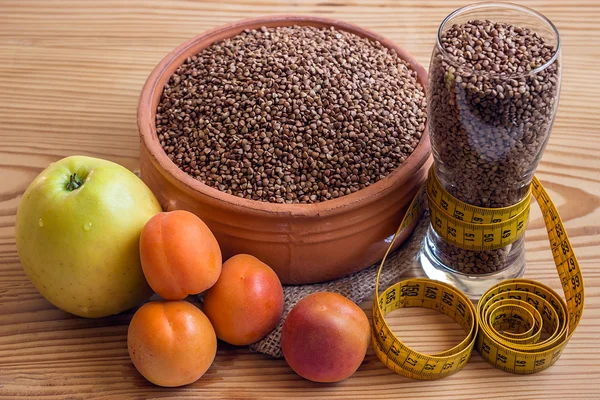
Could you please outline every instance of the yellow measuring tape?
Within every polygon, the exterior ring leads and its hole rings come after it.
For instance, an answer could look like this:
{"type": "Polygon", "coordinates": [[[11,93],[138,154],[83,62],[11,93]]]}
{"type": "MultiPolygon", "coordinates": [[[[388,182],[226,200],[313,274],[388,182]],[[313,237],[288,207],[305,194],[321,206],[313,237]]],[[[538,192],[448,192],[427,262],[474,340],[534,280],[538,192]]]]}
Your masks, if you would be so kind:
{"type": "Polygon", "coordinates": [[[495,209],[475,207],[456,199],[444,190],[431,167],[428,184],[422,187],[411,203],[379,267],[372,312],[373,318],[373,348],[379,359],[394,372],[413,379],[432,380],[448,376],[460,370],[469,359],[474,345],[484,360],[495,367],[505,371],[520,374],[535,373],[547,368],[556,362],[580,321],[584,304],[584,292],[583,279],[579,265],[557,210],[547,193],[537,178],[533,178],[531,191],[542,211],[555,263],[567,302],[554,291],[541,283],[525,279],[507,280],[491,287],[480,299],[476,309],[464,293],[448,284],[424,278],[410,279],[393,284],[379,295],[379,279],[386,259],[399,233],[421,215],[427,195],[434,230],[445,240],[461,248],[478,251],[501,248],[517,240],[525,230],[529,214],[530,196],[514,206],[495,209]],[[466,333],[465,339],[455,347],[441,353],[428,355],[413,350],[401,342],[392,332],[384,318],[387,313],[402,307],[423,307],[439,311],[459,323],[466,333]],[[542,340],[540,335],[544,329],[549,336],[542,340]]]}
{"type": "Polygon", "coordinates": [[[429,177],[426,188],[432,223],[436,232],[447,242],[464,249],[477,251],[492,250],[508,246],[523,235],[528,221],[531,189],[522,201],[513,206],[502,208],[483,208],[470,205],[453,197],[444,190],[436,176],[434,168],[430,168],[429,177]]]}

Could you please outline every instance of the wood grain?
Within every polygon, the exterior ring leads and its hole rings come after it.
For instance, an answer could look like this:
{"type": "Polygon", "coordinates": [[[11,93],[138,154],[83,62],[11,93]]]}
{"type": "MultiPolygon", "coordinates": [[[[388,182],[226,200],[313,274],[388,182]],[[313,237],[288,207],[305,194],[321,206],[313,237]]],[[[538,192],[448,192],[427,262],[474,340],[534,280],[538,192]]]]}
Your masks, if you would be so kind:
{"type": "MultiPolygon", "coordinates": [[[[151,1],[1,1],[0,10],[0,397],[13,398],[81,399],[86,398],[194,398],[252,399],[329,398],[499,399],[506,398],[551,399],[600,398],[600,191],[600,84],[599,65],[600,2],[591,0],[521,1],[547,15],[557,26],[563,37],[564,77],[559,113],[538,174],[558,206],[585,272],[586,308],[581,325],[555,367],[531,376],[512,376],[488,366],[476,353],[463,371],[449,378],[432,382],[412,381],[390,373],[370,352],[360,369],[350,380],[334,385],[311,384],[295,375],[284,362],[221,344],[214,364],[201,380],[183,389],[161,389],[149,384],[136,372],[127,355],[126,332],[132,313],[98,320],[84,320],[56,310],[39,295],[22,272],[16,252],[14,232],[15,215],[20,197],[31,180],[49,163],[67,155],[82,154],[106,158],[136,169],[139,149],[135,117],[137,98],[145,78],[157,62],[180,42],[209,28],[242,18],[285,13],[314,14],[343,19],[377,31],[409,49],[426,67],[438,24],[452,10],[467,3],[460,1],[432,0],[407,1],[301,0],[151,1]]],[[[413,308],[396,312],[389,319],[396,332],[421,351],[439,351],[455,343],[464,335],[459,327],[444,316],[413,308]]],[[[540,215],[536,208],[527,235],[527,276],[560,289],[540,215]]]]}

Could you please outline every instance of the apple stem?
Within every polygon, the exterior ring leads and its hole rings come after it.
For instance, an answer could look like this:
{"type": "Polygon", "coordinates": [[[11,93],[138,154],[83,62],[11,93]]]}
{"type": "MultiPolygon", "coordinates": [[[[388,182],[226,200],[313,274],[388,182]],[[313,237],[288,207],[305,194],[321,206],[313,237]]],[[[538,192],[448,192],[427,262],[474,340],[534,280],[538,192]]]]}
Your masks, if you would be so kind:
{"type": "Polygon", "coordinates": [[[67,190],[72,191],[79,188],[83,183],[83,180],[75,173],[73,173],[70,177],[69,181],[66,187],[67,190]]]}

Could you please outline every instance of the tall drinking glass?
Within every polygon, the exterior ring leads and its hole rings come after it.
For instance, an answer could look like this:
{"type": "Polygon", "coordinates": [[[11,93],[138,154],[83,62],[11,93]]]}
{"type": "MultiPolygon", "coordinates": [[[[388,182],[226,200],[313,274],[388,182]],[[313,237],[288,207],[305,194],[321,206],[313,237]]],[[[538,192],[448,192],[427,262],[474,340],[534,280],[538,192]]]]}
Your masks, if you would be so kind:
{"type": "MultiPolygon", "coordinates": [[[[528,195],[530,183],[548,140],[557,109],[561,79],[561,58],[559,34],[553,23],[539,13],[525,7],[506,3],[482,3],[461,8],[450,14],[441,24],[431,58],[428,86],[428,118],[435,169],[441,184],[449,194],[466,203],[484,208],[502,208],[516,204],[528,195]]],[[[425,273],[431,278],[451,283],[473,297],[478,297],[490,286],[503,280],[522,276],[525,268],[524,237],[505,247],[494,250],[475,251],[463,249],[445,241],[430,226],[420,258],[425,273]]]]}

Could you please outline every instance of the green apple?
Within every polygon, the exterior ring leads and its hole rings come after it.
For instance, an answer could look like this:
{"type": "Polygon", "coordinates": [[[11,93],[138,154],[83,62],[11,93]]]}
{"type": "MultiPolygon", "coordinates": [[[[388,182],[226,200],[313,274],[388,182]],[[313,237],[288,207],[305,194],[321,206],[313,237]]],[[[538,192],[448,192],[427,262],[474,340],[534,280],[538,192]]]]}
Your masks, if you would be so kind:
{"type": "Polygon", "coordinates": [[[152,293],[142,271],[139,252],[139,238],[145,223],[154,215],[162,211],[159,203],[148,187],[134,174],[122,166],[106,160],[81,156],[72,156],[51,164],[28,186],[18,207],[16,223],[16,243],[23,269],[33,284],[47,300],[60,309],[82,317],[97,318],[119,313],[135,306],[149,298],[152,293]]]}

